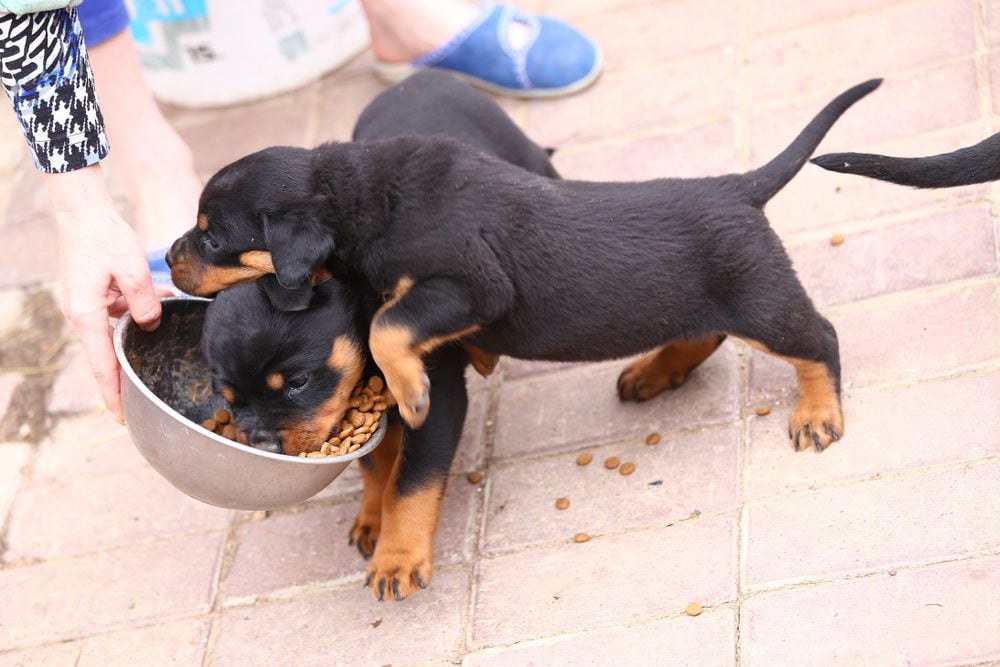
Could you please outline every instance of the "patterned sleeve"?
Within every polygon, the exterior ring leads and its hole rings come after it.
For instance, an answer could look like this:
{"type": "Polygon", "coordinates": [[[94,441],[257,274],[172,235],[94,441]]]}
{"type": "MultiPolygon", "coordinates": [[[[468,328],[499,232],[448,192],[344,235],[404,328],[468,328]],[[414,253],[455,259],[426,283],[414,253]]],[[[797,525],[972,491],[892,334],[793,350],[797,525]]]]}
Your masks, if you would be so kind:
{"type": "Polygon", "coordinates": [[[33,153],[36,167],[43,172],[58,173],[76,170],[96,163],[108,155],[109,147],[102,116],[99,109],[92,75],[76,8],[21,15],[0,14],[0,76],[33,153]]]}

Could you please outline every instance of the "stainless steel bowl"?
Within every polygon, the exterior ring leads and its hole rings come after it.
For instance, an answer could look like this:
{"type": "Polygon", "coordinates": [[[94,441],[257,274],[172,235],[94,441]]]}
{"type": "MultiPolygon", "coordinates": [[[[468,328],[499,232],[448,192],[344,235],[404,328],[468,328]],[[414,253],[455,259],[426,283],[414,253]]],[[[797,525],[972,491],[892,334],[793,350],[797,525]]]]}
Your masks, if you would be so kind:
{"type": "Polygon", "coordinates": [[[208,298],[170,298],[162,300],[162,322],[155,332],[144,332],[127,313],[117,322],[114,333],[114,346],[121,368],[122,401],[125,419],[132,441],[148,462],[179,490],[196,499],[219,507],[247,510],[275,509],[303,502],[329,485],[351,462],[373,450],[382,440],[388,425],[385,414],[369,441],[356,452],[339,457],[305,458],[275,454],[236,443],[211,432],[199,425],[225,402],[211,391],[211,376],[201,354],[202,325],[208,298]]]}

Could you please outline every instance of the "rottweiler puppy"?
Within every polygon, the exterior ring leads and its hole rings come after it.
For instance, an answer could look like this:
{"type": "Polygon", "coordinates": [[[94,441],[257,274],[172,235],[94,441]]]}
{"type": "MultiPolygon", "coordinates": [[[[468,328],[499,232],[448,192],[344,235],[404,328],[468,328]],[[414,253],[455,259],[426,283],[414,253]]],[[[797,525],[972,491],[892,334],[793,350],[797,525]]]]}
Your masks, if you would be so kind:
{"type": "MultiPolygon", "coordinates": [[[[202,346],[218,393],[225,398],[250,446],[292,455],[317,449],[339,423],[345,411],[347,398],[359,379],[381,374],[368,350],[369,326],[385,298],[362,274],[338,266],[334,280],[323,267],[313,272],[308,284],[296,289],[283,289],[272,274],[222,290],[207,309],[202,346]]],[[[409,428],[394,409],[388,411],[389,429],[381,445],[360,460],[364,489],[361,507],[350,533],[350,541],[369,562],[366,581],[377,598],[403,599],[431,581],[433,566],[432,545],[448,472],[460,438],[468,403],[464,372],[470,361],[482,374],[489,374],[497,359],[464,344],[445,344],[425,357],[433,406],[420,430],[409,428]]],[[[380,94],[361,114],[352,136],[360,143],[399,136],[443,133],[546,178],[559,178],[546,151],[529,140],[494,102],[480,92],[444,73],[429,71],[414,76],[380,94]]],[[[215,228],[239,231],[239,224],[207,189],[199,218],[208,230],[196,240],[204,253],[227,238],[215,228]]],[[[243,267],[198,268],[199,279],[213,291],[227,285],[233,275],[258,277],[253,268],[254,259],[244,258],[243,267]]],[[[171,251],[174,276],[191,276],[189,236],[171,251]]],[[[267,186],[279,189],[305,176],[294,173],[267,186]]],[[[247,257],[260,258],[252,249],[247,257]]]]}
{"type": "Polygon", "coordinates": [[[903,158],[861,153],[839,153],[827,154],[814,158],[812,162],[831,171],[858,175],[919,188],[933,188],[954,187],[1000,180],[1000,132],[977,144],[948,153],[925,157],[903,158]]]}
{"type": "MultiPolygon", "coordinates": [[[[379,303],[376,293],[362,285],[332,279],[318,283],[311,291],[309,307],[286,312],[275,308],[262,281],[242,283],[220,292],[207,308],[203,336],[203,352],[212,374],[214,391],[224,397],[240,429],[253,447],[291,455],[314,450],[335,433],[352,390],[360,379],[379,374],[367,350],[368,328],[379,303]]],[[[462,432],[468,402],[464,372],[469,360],[462,346],[443,345],[426,358],[435,406],[420,430],[408,429],[394,409],[387,411],[388,429],[382,443],[359,461],[364,488],[360,509],[348,539],[370,562],[365,580],[380,601],[390,594],[397,601],[430,584],[433,568],[433,541],[449,468],[462,432]]]]}
{"type": "Polygon", "coordinates": [[[202,194],[199,221],[171,250],[176,285],[200,295],[273,271],[282,287],[300,290],[320,264],[355,272],[387,297],[372,321],[368,345],[408,425],[420,427],[430,408],[429,383],[421,357],[442,345],[460,339],[491,355],[555,361],[599,361],[648,352],[622,372],[617,387],[623,400],[645,400],[677,384],[719,346],[726,335],[734,335],[795,365],[800,398],[789,420],[789,434],[797,450],[811,444],[821,450],[842,436],[839,347],[834,327],[816,311],[763,212],[764,205],[800,170],[837,117],[881,83],[873,80],[847,90],[827,105],[785,150],[767,164],[746,174],[627,183],[568,181],[542,177],[442,136],[405,136],[387,140],[324,144],[312,150],[273,147],[236,161],[212,177],[202,194]]]}

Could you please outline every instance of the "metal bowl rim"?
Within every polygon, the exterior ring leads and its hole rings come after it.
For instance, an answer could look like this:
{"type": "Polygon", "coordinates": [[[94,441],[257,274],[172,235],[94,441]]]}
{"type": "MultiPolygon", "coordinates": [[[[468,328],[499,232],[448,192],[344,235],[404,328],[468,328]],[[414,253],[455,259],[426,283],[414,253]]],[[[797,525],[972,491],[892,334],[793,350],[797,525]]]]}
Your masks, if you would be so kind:
{"type": "MultiPolygon", "coordinates": [[[[220,436],[190,420],[174,409],[150,390],[135,372],[124,353],[123,344],[123,331],[133,321],[130,314],[127,310],[116,322],[113,338],[114,350],[123,371],[146,398],[150,399],[155,405],[175,420],[192,427],[197,431],[218,443],[235,450],[286,463],[299,463],[309,465],[324,465],[348,462],[364,456],[380,444],[387,430],[387,418],[384,412],[380,420],[380,424],[369,441],[355,452],[335,457],[304,457],[273,453],[247,446],[220,436]]],[[[209,298],[193,296],[180,296],[160,298],[161,304],[170,302],[193,301],[212,302],[209,298]]]]}

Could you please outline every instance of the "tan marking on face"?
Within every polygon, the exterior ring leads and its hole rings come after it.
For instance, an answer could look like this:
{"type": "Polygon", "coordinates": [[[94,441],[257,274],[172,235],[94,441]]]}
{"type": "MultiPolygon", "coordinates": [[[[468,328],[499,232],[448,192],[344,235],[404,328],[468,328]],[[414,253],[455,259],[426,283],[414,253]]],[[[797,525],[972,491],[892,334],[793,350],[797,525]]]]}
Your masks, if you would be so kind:
{"type": "Polygon", "coordinates": [[[275,273],[271,253],[268,251],[256,250],[252,250],[242,253],[239,257],[240,263],[245,267],[259,271],[264,274],[269,273],[275,273]]]}
{"type": "Polygon", "coordinates": [[[302,452],[318,451],[335,425],[339,423],[346,411],[351,392],[360,379],[363,371],[363,359],[360,348],[344,334],[336,338],[327,362],[328,367],[340,374],[340,381],[330,398],[318,407],[312,417],[302,422],[288,426],[282,432],[282,444],[284,454],[296,456],[302,452]]]}
{"type": "Polygon", "coordinates": [[[269,388],[274,391],[280,391],[284,385],[284,376],[278,371],[274,371],[267,376],[266,383],[269,388]]]}
{"type": "Polygon", "coordinates": [[[234,267],[205,266],[195,284],[186,286],[175,283],[180,289],[199,296],[209,296],[236,284],[256,280],[269,273],[252,267],[241,266],[234,267]]]}
{"type": "Polygon", "coordinates": [[[197,217],[197,228],[202,231],[206,231],[208,227],[208,218],[207,214],[203,213],[199,213],[197,217]]]}
{"type": "Polygon", "coordinates": [[[313,286],[317,285],[333,278],[333,274],[325,268],[321,268],[315,269],[312,275],[310,281],[313,286]]]}
{"type": "Polygon", "coordinates": [[[220,392],[223,397],[227,403],[231,405],[235,403],[235,394],[232,388],[228,385],[224,385],[220,392]]]}

